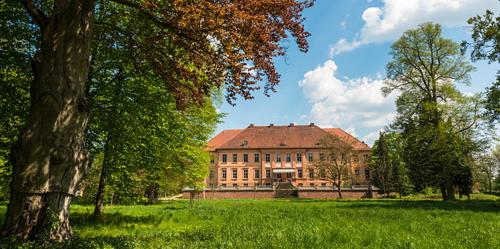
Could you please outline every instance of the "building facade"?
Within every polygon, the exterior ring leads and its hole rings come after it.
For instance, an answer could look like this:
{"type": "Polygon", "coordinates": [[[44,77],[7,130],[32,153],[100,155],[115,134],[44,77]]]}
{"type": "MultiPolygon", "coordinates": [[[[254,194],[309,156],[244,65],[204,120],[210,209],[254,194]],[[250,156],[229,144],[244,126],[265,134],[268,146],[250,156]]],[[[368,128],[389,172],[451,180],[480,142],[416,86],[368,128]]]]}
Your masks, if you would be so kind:
{"type": "Polygon", "coordinates": [[[298,125],[290,124],[286,126],[276,126],[272,124],[265,126],[255,126],[251,124],[246,129],[224,130],[209,141],[207,149],[212,155],[209,175],[206,180],[206,188],[233,188],[244,189],[273,187],[280,183],[289,183],[298,188],[332,188],[333,184],[325,178],[321,178],[320,172],[314,167],[314,162],[325,156],[325,149],[321,148],[319,143],[320,139],[330,135],[337,137],[352,147],[350,178],[344,180],[344,185],[361,187],[369,185],[370,171],[368,165],[370,147],[346,132],[339,128],[320,128],[312,123],[308,125],[298,125]]]}

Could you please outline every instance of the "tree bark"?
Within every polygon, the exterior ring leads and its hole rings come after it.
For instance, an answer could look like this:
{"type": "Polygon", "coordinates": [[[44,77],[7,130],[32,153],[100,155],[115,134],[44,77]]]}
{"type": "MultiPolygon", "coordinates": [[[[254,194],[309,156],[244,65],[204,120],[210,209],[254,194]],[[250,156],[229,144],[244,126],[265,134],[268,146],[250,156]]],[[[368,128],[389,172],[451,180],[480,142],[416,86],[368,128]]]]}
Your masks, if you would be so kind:
{"type": "Polygon", "coordinates": [[[41,41],[40,50],[33,60],[33,68],[34,78],[31,85],[31,105],[28,121],[12,151],[13,177],[11,184],[11,195],[3,227],[2,236],[13,236],[23,240],[29,240],[37,238],[48,240],[62,241],[71,237],[72,232],[68,219],[70,202],[89,167],[89,154],[85,145],[84,134],[90,115],[90,101],[85,90],[89,72],[89,58],[92,38],[91,31],[95,1],[57,0],[54,4],[53,14],[49,17],[43,16],[29,0],[25,2],[26,8],[40,27],[41,33],[41,41]]]}

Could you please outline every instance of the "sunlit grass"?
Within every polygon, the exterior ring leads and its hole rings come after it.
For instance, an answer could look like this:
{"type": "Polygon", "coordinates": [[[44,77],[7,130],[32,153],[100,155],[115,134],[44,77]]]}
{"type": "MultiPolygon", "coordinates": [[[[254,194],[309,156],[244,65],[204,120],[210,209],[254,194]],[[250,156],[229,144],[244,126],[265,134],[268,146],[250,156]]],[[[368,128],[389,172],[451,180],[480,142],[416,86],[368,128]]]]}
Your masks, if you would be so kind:
{"type": "MultiPolygon", "coordinates": [[[[120,206],[106,207],[103,220],[99,221],[92,219],[92,206],[82,205],[72,205],[71,221],[78,238],[64,247],[71,248],[242,248],[448,248],[500,248],[500,199],[488,196],[489,200],[479,200],[448,202],[436,200],[350,200],[346,201],[324,200],[223,200],[197,201],[193,209],[187,201],[166,202],[156,206],[120,206]]],[[[1,206],[0,211],[2,217],[6,207],[1,206]]]]}

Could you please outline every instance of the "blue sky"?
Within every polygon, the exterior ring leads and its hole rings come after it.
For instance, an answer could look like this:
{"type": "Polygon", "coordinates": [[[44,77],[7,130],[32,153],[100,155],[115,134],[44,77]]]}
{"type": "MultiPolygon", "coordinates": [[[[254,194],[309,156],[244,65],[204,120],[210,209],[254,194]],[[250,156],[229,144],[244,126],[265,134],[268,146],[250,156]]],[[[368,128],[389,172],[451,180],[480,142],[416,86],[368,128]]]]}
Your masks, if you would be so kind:
{"type": "MultiPolygon", "coordinates": [[[[244,128],[250,124],[265,125],[272,123],[276,125],[292,123],[301,124],[315,123],[323,127],[339,127],[350,132],[360,139],[370,144],[377,138],[379,130],[390,123],[395,114],[395,93],[385,98],[380,94],[386,64],[390,59],[389,53],[392,42],[398,38],[404,30],[415,27],[419,24],[428,21],[440,22],[443,26],[443,36],[458,41],[471,38],[466,23],[468,17],[484,13],[485,9],[499,10],[499,2],[494,0],[317,0],[313,7],[305,11],[305,29],[311,33],[309,40],[310,48],[308,53],[300,53],[292,41],[286,57],[276,59],[277,70],[281,75],[281,82],[276,92],[269,97],[264,96],[262,92],[254,92],[255,99],[247,101],[239,99],[234,107],[224,102],[218,109],[227,115],[218,126],[216,133],[226,129],[244,128]]],[[[477,69],[472,75],[472,85],[458,87],[462,92],[473,93],[482,91],[494,81],[496,70],[500,68],[498,64],[474,63],[477,69]]]]}

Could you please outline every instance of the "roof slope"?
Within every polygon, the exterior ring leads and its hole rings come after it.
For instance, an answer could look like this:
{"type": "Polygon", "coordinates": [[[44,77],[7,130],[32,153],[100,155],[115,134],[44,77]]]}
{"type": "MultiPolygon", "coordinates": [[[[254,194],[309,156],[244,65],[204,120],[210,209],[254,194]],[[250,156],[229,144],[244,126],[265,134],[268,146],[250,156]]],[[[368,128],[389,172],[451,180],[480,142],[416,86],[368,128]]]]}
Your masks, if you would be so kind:
{"type": "Polygon", "coordinates": [[[214,137],[208,141],[206,149],[208,151],[213,151],[219,147],[221,145],[242,131],[241,129],[233,129],[229,130],[225,130],[221,132],[214,137]]]}
{"type": "Polygon", "coordinates": [[[353,136],[345,131],[339,128],[323,128],[323,130],[324,130],[332,135],[339,137],[343,140],[347,142],[352,145],[354,150],[370,150],[370,147],[353,136]]]}
{"type": "Polygon", "coordinates": [[[331,128],[323,129],[313,124],[309,125],[268,126],[250,126],[242,130],[227,130],[222,132],[208,142],[211,150],[218,149],[230,149],[249,148],[253,149],[268,148],[313,148],[318,147],[319,140],[330,134],[338,137],[352,145],[357,150],[370,149],[368,146],[341,129],[339,128],[331,128]],[[220,143],[223,139],[224,142],[220,143]],[[230,134],[232,135],[229,139],[230,134]]]}

